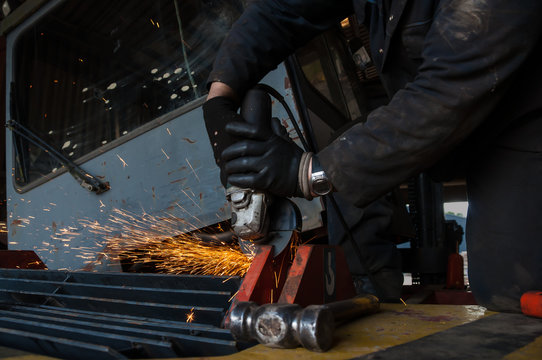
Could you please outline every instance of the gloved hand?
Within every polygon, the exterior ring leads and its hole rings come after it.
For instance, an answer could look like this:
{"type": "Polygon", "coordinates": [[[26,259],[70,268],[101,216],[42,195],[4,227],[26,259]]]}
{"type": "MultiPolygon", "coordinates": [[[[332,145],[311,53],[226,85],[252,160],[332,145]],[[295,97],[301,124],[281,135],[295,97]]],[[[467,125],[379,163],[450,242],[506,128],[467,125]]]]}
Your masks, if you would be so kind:
{"type": "Polygon", "coordinates": [[[225,129],[231,136],[241,140],[223,150],[221,157],[227,177],[228,183],[240,187],[266,191],[282,197],[303,196],[298,181],[298,172],[303,150],[296,145],[288,136],[278,119],[273,118],[271,124],[272,132],[242,121],[229,122],[225,129]]]}
{"type": "Polygon", "coordinates": [[[225,125],[233,121],[242,123],[243,119],[237,112],[238,107],[233,100],[227,97],[214,97],[203,104],[202,108],[207,131],[213,150],[215,161],[220,168],[220,176],[223,186],[226,186],[226,176],[223,165],[220,158],[223,150],[234,143],[236,141],[225,130],[225,125]]]}

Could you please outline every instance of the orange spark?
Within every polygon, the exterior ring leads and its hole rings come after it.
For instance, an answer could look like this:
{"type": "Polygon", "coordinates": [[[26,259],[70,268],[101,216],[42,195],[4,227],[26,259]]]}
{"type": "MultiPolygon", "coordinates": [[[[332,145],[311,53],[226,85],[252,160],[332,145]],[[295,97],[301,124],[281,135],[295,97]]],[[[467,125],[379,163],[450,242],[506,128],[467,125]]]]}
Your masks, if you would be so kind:
{"type": "Polygon", "coordinates": [[[194,307],[192,307],[189,313],[186,314],[186,321],[187,323],[191,323],[194,319],[194,307]]]}
{"type": "MultiPolygon", "coordinates": [[[[99,224],[96,220],[80,220],[80,224],[89,232],[94,234],[101,240],[97,242],[95,251],[85,249],[83,256],[97,258],[97,253],[102,253],[101,258],[105,257],[112,260],[126,260],[134,265],[149,266],[156,272],[178,274],[210,275],[221,276],[244,276],[251,264],[252,257],[248,257],[240,249],[237,243],[228,244],[224,243],[203,241],[194,233],[178,234],[181,228],[197,229],[197,227],[184,219],[169,215],[161,217],[156,217],[148,214],[140,215],[117,209],[113,209],[106,225],[99,224]]],[[[71,240],[77,233],[70,229],[61,229],[52,239],[63,239],[71,240]]]]}
{"type": "Polygon", "coordinates": [[[200,181],[200,180],[194,169],[191,164],[187,158],[185,158],[186,161],[192,170],[195,176],[198,181],[199,183],[200,181]]]}
{"type": "Polygon", "coordinates": [[[239,291],[238,289],[230,298],[228,301],[229,302],[230,302],[235,298],[239,291]]]}
{"type": "Polygon", "coordinates": [[[195,205],[201,210],[201,208],[192,197],[189,196],[185,190],[181,190],[194,204],[195,205]]]}
{"type": "Polygon", "coordinates": [[[125,167],[129,165],[120,157],[121,156],[117,154],[117,156],[122,163],[124,168],[125,167]]]}

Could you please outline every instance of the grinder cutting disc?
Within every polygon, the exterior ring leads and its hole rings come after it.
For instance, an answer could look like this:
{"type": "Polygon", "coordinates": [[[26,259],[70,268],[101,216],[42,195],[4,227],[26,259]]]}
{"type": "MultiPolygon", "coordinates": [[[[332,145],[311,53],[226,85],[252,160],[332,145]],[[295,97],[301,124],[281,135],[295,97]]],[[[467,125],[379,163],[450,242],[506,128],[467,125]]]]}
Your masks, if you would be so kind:
{"type": "Polygon", "coordinates": [[[268,233],[264,238],[256,240],[247,240],[239,239],[239,244],[243,252],[248,255],[254,254],[255,246],[262,245],[270,245],[274,246],[274,256],[278,256],[289,244],[292,239],[294,231],[301,231],[302,220],[300,211],[296,205],[290,200],[286,198],[275,198],[268,209],[269,225],[268,233]]]}

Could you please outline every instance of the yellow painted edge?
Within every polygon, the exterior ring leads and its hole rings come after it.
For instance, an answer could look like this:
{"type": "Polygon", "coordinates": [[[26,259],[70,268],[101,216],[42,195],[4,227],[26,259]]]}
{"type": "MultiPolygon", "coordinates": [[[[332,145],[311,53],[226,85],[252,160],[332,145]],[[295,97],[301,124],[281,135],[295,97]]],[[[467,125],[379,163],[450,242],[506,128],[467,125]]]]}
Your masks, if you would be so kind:
{"type": "Polygon", "coordinates": [[[53,360],[57,358],[55,358],[42,355],[30,353],[25,351],[11,348],[2,346],[0,346],[0,359],[3,360],[53,360]]]}
{"type": "Polygon", "coordinates": [[[534,341],[523,347],[505,356],[502,360],[531,360],[538,359],[542,358],[542,336],[538,336],[534,341]]]}

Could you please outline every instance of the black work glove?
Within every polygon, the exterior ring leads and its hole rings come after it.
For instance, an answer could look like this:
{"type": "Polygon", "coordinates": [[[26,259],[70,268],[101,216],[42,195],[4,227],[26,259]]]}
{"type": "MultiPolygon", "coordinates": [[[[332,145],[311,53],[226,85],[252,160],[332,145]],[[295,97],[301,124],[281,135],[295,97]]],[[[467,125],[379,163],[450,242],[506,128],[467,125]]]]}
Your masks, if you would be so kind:
{"type": "Polygon", "coordinates": [[[223,165],[220,158],[223,150],[234,143],[235,139],[230,136],[225,130],[225,125],[233,121],[242,123],[243,119],[237,112],[238,107],[232,99],[225,97],[214,97],[204,103],[202,107],[205,123],[205,124],[212,148],[216,164],[220,167],[220,176],[222,184],[226,187],[226,176],[223,165]]]}
{"type": "Polygon", "coordinates": [[[240,140],[224,150],[221,156],[228,182],[239,187],[266,191],[282,197],[303,196],[298,183],[298,171],[303,150],[296,145],[288,136],[284,128],[277,119],[273,118],[271,124],[272,131],[244,122],[229,122],[224,130],[232,136],[240,140]]]}

